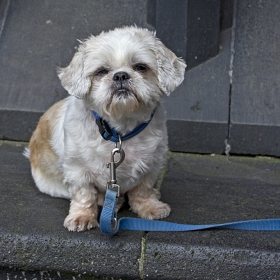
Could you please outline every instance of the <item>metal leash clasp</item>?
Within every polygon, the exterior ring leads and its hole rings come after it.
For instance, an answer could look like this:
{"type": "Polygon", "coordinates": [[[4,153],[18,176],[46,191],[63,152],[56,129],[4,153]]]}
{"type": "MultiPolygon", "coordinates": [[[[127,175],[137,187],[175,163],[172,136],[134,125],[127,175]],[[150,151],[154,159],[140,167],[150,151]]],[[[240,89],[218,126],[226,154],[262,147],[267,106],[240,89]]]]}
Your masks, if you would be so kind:
{"type": "Polygon", "coordinates": [[[111,155],[111,162],[109,163],[107,163],[107,168],[110,168],[110,180],[111,181],[107,182],[107,189],[111,189],[117,191],[117,197],[121,196],[120,195],[120,187],[117,183],[116,172],[117,167],[123,162],[125,158],[125,154],[124,151],[121,146],[122,146],[121,137],[119,135],[119,147],[118,147],[116,142],[116,147],[112,150],[111,155]],[[115,155],[118,153],[120,156],[118,160],[115,160],[115,155]]]}

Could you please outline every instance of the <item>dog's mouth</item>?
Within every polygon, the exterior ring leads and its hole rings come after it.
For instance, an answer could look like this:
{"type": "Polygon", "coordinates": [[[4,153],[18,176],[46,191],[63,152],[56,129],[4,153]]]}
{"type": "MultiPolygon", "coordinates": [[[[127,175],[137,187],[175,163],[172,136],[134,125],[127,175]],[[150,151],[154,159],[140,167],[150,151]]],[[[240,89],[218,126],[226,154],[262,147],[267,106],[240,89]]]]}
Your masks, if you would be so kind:
{"type": "Polygon", "coordinates": [[[128,98],[131,94],[129,90],[126,88],[120,88],[122,89],[118,89],[113,92],[113,97],[120,99],[124,98],[124,99],[128,98]]]}
{"type": "Polygon", "coordinates": [[[107,114],[112,116],[114,119],[118,119],[124,115],[130,114],[135,111],[139,107],[140,103],[140,101],[136,93],[127,85],[121,84],[123,85],[116,85],[116,84],[112,86],[111,90],[111,94],[107,104],[106,105],[103,109],[107,114]]]}
{"type": "Polygon", "coordinates": [[[115,85],[113,91],[113,97],[120,99],[125,98],[123,99],[129,98],[130,94],[131,96],[131,91],[127,86],[122,83],[118,83],[116,84],[115,85]]]}

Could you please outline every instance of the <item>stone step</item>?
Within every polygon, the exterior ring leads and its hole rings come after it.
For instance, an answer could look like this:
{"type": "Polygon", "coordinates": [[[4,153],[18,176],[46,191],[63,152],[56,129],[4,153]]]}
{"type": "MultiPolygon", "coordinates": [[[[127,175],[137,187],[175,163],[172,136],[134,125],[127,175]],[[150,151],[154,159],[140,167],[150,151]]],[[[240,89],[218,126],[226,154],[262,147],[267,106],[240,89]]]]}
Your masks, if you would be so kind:
{"type": "MultiPolygon", "coordinates": [[[[0,249],[0,279],[28,279],[186,279],[278,279],[280,274],[279,232],[220,230],[212,230],[192,232],[144,232],[120,231],[113,237],[103,235],[98,228],[82,233],[68,232],[63,226],[63,221],[68,212],[69,201],[48,196],[39,192],[35,186],[31,176],[29,162],[22,155],[25,143],[2,141],[0,147],[0,157],[2,161],[0,168],[0,249]]],[[[162,201],[167,202],[172,208],[171,215],[165,220],[174,222],[194,224],[217,223],[251,219],[279,218],[280,176],[280,159],[264,157],[230,157],[214,155],[202,155],[170,153],[162,179],[159,183],[162,195],[162,201]]],[[[119,216],[136,216],[126,207],[120,212],[119,216]]]]}

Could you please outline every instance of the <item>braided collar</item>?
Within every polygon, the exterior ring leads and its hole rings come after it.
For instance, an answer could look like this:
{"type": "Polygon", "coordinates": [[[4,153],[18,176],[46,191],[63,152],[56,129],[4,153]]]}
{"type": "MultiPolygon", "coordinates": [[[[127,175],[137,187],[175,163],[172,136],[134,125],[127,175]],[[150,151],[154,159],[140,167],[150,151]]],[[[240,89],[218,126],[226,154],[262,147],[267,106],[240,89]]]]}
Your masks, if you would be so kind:
{"type": "Polygon", "coordinates": [[[122,141],[127,140],[135,136],[145,129],[148,125],[152,119],[154,115],[154,112],[153,112],[149,121],[141,124],[134,129],[128,133],[124,135],[121,135],[120,133],[110,126],[108,122],[103,119],[94,111],[92,111],[93,114],[96,120],[96,123],[99,129],[99,131],[101,135],[105,140],[109,140],[115,143],[119,142],[119,136],[120,136],[122,141]]]}

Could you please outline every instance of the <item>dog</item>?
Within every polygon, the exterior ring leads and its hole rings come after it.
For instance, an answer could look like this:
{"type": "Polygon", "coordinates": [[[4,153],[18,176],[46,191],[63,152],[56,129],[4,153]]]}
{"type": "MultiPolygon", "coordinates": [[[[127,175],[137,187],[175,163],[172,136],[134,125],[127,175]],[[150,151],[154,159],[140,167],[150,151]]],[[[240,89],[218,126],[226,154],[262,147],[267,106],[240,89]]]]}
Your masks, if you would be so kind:
{"type": "Polygon", "coordinates": [[[168,143],[165,114],[161,101],[164,95],[168,95],[183,82],[186,63],[179,58],[160,41],[152,31],[132,26],[107,31],[80,42],[78,49],[68,67],[58,69],[58,75],[62,85],[68,92],[70,96],[56,103],[42,115],[28,145],[24,155],[29,158],[31,165],[31,172],[38,189],[42,192],[55,197],[70,199],[70,207],[68,216],[64,219],[64,226],[70,231],[85,231],[98,226],[98,205],[103,205],[106,188],[106,184],[110,178],[110,172],[106,165],[110,160],[111,151],[116,147],[115,143],[102,134],[102,129],[116,131],[122,143],[122,148],[125,153],[125,159],[117,169],[117,179],[120,186],[120,196],[117,208],[120,208],[126,194],[132,211],[142,218],[149,219],[160,219],[168,216],[171,210],[169,205],[160,201],[160,192],[153,187],[164,164],[168,143]],[[128,139],[124,140],[127,135],[144,124],[145,128],[137,134],[128,139]]]}

